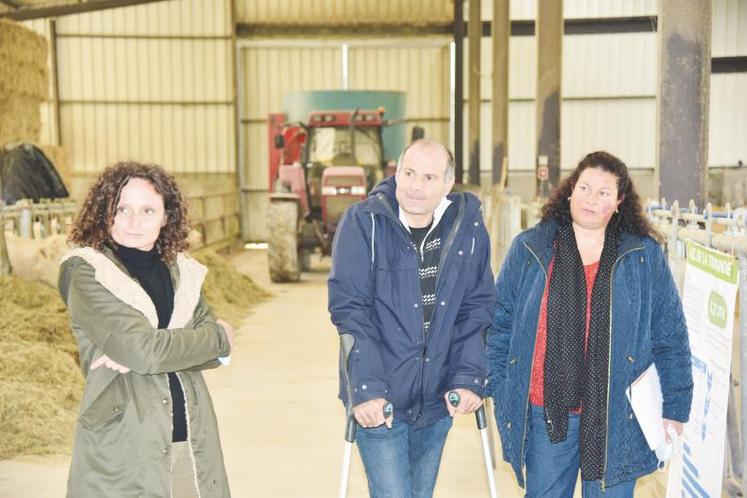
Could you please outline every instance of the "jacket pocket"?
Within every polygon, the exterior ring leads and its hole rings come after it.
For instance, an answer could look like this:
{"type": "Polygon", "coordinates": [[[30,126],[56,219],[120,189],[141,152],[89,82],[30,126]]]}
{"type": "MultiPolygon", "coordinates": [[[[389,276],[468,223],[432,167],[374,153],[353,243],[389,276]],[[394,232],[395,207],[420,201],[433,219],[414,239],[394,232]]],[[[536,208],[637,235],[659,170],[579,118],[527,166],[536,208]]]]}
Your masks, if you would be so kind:
{"type": "Polygon", "coordinates": [[[201,374],[198,372],[193,373],[191,372],[179,372],[177,375],[182,385],[184,392],[186,405],[188,411],[196,410],[199,405],[199,400],[198,393],[204,385],[204,381],[200,378],[201,374]]]}
{"type": "Polygon", "coordinates": [[[84,402],[78,420],[88,430],[95,431],[116,420],[121,419],[131,399],[131,390],[128,379],[125,375],[114,372],[114,376],[102,383],[98,389],[95,383],[91,383],[90,396],[84,396],[84,402]],[[86,403],[86,397],[90,400],[86,403]]]}

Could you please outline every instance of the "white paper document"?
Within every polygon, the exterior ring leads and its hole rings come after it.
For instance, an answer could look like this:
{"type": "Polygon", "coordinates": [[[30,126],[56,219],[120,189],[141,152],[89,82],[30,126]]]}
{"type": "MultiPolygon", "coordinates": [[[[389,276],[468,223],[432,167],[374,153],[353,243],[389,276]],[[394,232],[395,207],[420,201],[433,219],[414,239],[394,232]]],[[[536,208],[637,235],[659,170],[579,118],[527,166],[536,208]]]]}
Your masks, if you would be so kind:
{"type": "Polygon", "coordinates": [[[626,391],[627,396],[648,444],[651,450],[657,450],[665,441],[665,437],[662,420],[662,410],[663,400],[659,377],[655,366],[653,362],[630,386],[626,391]]]}

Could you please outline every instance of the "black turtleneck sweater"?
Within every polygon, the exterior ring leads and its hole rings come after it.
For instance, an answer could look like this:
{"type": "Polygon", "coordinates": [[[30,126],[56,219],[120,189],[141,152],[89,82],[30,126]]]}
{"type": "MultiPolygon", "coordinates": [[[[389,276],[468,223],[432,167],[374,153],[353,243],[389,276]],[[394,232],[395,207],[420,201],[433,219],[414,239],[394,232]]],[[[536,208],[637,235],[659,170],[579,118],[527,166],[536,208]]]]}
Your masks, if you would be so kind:
{"type": "MultiPolygon", "coordinates": [[[[156,309],[158,320],[158,328],[163,329],[168,328],[174,305],[174,290],[169,269],[161,259],[156,247],[149,251],[144,251],[133,248],[119,246],[114,252],[117,257],[124,265],[131,276],[136,279],[151,299],[156,309]]],[[[169,385],[171,394],[173,426],[172,433],[172,442],[187,441],[187,429],[184,393],[178,376],[174,372],[168,373],[169,385]]]]}

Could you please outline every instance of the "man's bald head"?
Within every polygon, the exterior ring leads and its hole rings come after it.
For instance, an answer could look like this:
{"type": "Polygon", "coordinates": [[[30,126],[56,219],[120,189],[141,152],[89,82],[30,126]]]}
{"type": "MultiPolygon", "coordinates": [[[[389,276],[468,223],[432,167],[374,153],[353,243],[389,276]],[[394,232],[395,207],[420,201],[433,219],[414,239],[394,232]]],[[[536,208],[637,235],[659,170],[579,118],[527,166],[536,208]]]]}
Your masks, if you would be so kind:
{"type": "Polygon", "coordinates": [[[415,141],[406,146],[400,155],[397,165],[397,171],[400,172],[407,155],[415,153],[421,153],[435,158],[444,165],[444,173],[443,177],[445,182],[449,182],[453,180],[455,176],[455,163],[453,155],[449,149],[441,143],[431,139],[424,138],[415,141]]]}

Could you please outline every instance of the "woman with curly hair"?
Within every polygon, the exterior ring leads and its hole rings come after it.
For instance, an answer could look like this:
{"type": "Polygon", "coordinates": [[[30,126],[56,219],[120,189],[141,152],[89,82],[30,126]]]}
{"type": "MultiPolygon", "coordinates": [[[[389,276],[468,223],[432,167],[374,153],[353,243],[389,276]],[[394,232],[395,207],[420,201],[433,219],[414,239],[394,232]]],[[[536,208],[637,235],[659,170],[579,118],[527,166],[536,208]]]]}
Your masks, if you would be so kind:
{"type": "Polygon", "coordinates": [[[658,459],[650,450],[624,391],[653,363],[662,381],[664,432],[671,426],[681,435],[683,423],[688,420],[693,388],[688,337],[680,299],[665,257],[654,231],[642,212],[640,201],[624,163],[607,152],[594,152],[583,158],[571,175],[558,186],[543,209],[540,224],[516,236],[497,280],[498,304],[487,340],[490,377],[488,392],[495,399],[495,414],[504,453],[527,497],[572,497],[580,469],[583,497],[633,497],[636,479],[657,469],[658,459]]]}
{"type": "Polygon", "coordinates": [[[227,322],[214,318],[200,293],[207,269],[184,253],[189,227],[185,203],[173,177],[157,166],[123,161],[104,170],[91,187],[76,220],[69,240],[78,246],[62,259],[58,290],[69,310],[70,322],[79,348],[80,364],[86,381],[77,424],[67,492],[68,497],[120,497],[131,496],[224,498],[230,496],[214,410],[201,370],[216,367],[226,362],[234,343],[234,331],[227,322]]]}

